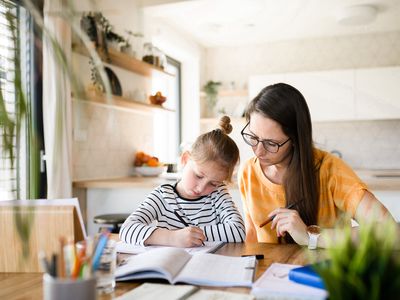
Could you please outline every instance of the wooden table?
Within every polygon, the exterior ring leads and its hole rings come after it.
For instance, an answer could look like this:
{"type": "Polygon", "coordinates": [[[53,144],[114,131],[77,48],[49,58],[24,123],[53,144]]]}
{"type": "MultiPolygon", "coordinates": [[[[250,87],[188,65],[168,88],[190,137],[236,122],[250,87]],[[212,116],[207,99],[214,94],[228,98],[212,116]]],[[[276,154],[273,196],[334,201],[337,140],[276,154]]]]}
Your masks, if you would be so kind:
{"type": "MultiPolygon", "coordinates": [[[[323,249],[310,251],[303,247],[296,245],[282,245],[262,243],[228,243],[218,250],[217,254],[232,256],[238,256],[246,254],[264,254],[264,259],[260,260],[257,266],[255,276],[255,280],[274,262],[305,265],[309,260],[321,260],[324,253],[323,249]]],[[[42,300],[43,296],[42,287],[42,273],[0,273],[0,299],[19,299],[42,300]]],[[[115,298],[140,285],[138,282],[117,282],[115,291],[111,294],[107,295],[102,295],[97,298],[100,300],[106,300],[115,298]]],[[[250,293],[250,288],[237,287],[227,288],[206,288],[211,289],[220,289],[243,293],[250,293]]]]}

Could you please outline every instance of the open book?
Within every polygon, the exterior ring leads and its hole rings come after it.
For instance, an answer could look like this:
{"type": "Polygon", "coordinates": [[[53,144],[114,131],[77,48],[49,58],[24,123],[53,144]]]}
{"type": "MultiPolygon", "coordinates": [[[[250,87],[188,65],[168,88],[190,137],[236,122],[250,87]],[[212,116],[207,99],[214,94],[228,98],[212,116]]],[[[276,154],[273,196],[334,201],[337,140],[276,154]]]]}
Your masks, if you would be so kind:
{"type": "Polygon", "coordinates": [[[119,266],[116,270],[116,280],[120,281],[151,278],[152,279],[164,279],[173,284],[179,282],[190,284],[209,286],[220,286],[224,287],[231,286],[236,286],[251,287],[256,261],[254,256],[246,257],[233,257],[207,253],[199,253],[192,255],[183,249],[179,248],[157,248],[131,257],[127,259],[125,264],[119,266]]]}
{"type": "MultiPolygon", "coordinates": [[[[167,246],[144,246],[128,244],[122,241],[119,241],[116,245],[116,250],[118,253],[139,254],[151,250],[159,248],[164,248],[167,246]]],[[[203,246],[198,247],[182,248],[186,251],[191,254],[200,253],[213,253],[215,252],[225,244],[224,242],[220,241],[216,241],[212,242],[206,241],[203,246]]]]}

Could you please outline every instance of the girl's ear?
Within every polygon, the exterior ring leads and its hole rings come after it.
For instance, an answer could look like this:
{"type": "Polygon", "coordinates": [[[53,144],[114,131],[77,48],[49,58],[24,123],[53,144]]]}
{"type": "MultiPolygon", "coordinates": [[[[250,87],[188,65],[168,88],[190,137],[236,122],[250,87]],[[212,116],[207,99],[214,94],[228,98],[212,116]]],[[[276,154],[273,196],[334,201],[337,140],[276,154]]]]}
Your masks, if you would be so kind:
{"type": "Polygon", "coordinates": [[[184,166],[185,166],[188,161],[189,161],[190,157],[190,152],[188,151],[184,151],[181,156],[181,165],[184,166]]]}

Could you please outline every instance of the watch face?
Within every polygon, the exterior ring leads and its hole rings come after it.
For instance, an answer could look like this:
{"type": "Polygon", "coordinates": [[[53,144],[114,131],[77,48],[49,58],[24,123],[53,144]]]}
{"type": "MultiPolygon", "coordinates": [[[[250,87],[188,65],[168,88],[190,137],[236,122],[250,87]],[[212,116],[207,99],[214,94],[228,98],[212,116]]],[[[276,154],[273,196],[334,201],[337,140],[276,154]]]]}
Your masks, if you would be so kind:
{"type": "Polygon", "coordinates": [[[312,225],[307,227],[307,232],[311,234],[319,235],[321,232],[321,230],[319,226],[315,225],[312,225]]]}

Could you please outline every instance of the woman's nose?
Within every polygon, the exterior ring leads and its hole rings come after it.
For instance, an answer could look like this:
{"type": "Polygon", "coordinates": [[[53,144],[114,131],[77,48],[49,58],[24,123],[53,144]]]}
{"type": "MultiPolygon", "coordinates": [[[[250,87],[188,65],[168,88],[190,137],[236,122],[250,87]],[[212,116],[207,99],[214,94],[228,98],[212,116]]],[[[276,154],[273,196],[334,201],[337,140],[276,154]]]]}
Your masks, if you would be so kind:
{"type": "Polygon", "coordinates": [[[265,153],[266,150],[265,150],[263,145],[260,141],[254,148],[253,146],[253,150],[256,156],[260,156],[265,153]]]}

